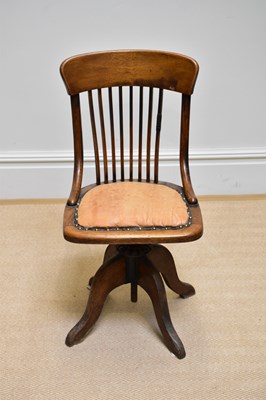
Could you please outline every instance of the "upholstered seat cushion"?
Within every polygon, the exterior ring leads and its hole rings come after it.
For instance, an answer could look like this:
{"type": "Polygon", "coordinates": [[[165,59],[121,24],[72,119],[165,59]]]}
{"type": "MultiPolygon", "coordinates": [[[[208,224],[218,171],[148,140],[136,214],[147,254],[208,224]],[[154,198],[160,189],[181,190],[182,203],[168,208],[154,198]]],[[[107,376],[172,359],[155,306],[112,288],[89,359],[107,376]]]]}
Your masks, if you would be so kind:
{"type": "Polygon", "coordinates": [[[188,226],[191,222],[191,218],[189,210],[184,198],[178,191],[162,184],[157,184],[137,182],[116,182],[97,186],[87,192],[80,201],[75,212],[75,225],[80,229],[149,229],[159,228],[166,229],[174,228],[179,229],[188,226]]]}

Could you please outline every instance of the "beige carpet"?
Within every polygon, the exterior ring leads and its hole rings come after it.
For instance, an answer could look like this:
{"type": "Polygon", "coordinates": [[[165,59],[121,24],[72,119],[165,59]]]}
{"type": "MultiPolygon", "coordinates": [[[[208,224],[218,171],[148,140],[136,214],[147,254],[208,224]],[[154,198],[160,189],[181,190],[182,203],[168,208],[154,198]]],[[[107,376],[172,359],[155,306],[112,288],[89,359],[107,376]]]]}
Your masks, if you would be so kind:
{"type": "Polygon", "coordinates": [[[83,343],[68,349],[64,343],[65,336],[82,314],[87,298],[86,282],[99,266],[105,246],[77,245],[63,241],[61,232],[63,205],[58,203],[49,203],[1,205],[1,273],[0,278],[1,366],[0,398],[4,400],[19,399],[23,400],[126,399],[236,399],[247,400],[266,399],[266,358],[265,327],[266,290],[265,285],[266,247],[266,198],[256,200],[202,201],[201,205],[205,224],[205,233],[202,239],[194,243],[169,246],[175,258],[180,278],[193,284],[197,292],[196,296],[183,300],[167,289],[172,321],[186,348],[187,357],[180,361],[170,354],[162,342],[149,298],[140,290],[138,304],[132,304],[129,300],[129,288],[124,286],[111,293],[107,300],[104,310],[95,328],[83,343]]]}

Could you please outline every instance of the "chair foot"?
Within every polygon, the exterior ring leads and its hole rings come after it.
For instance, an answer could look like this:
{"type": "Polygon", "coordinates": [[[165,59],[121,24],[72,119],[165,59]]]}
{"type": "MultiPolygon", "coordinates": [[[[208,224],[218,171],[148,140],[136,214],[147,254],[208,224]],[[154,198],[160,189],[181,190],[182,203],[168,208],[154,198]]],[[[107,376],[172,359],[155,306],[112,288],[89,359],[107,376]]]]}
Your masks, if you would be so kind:
{"type": "Polygon", "coordinates": [[[176,270],[175,263],[173,257],[171,253],[168,249],[161,245],[153,245],[150,252],[147,255],[147,257],[152,264],[156,269],[157,271],[161,273],[167,286],[176,293],[180,295],[181,298],[187,298],[195,294],[195,290],[193,286],[185,282],[182,282],[179,278],[176,270]]]}
{"type": "Polygon", "coordinates": [[[94,325],[100,316],[104,303],[109,293],[115,288],[125,283],[125,264],[124,259],[120,256],[116,256],[109,260],[102,265],[93,278],[91,289],[87,305],[84,314],[80,320],[71,330],[68,334],[65,341],[66,345],[70,347],[80,342],[85,338],[89,331],[94,325]]]}

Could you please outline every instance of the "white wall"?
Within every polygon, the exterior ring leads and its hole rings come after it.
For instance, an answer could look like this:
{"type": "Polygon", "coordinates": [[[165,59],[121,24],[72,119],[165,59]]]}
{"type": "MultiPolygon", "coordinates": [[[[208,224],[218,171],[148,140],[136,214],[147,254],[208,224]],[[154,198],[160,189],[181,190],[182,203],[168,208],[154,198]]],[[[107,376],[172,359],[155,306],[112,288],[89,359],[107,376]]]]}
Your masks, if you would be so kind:
{"type": "MultiPolygon", "coordinates": [[[[265,99],[266,87],[266,2],[261,0],[169,0],[164,2],[157,0],[74,0],[10,0],[1,4],[0,38],[1,42],[1,81],[0,170],[1,198],[50,197],[67,197],[71,183],[72,138],[69,100],[59,74],[59,66],[62,60],[72,55],[85,52],[109,49],[136,48],[159,49],[187,54],[196,59],[200,65],[200,73],[193,97],[191,129],[191,174],[196,192],[200,194],[235,193],[266,193],[266,103],[265,99]]],[[[162,178],[171,176],[175,155],[168,145],[162,149],[162,178]]]]}

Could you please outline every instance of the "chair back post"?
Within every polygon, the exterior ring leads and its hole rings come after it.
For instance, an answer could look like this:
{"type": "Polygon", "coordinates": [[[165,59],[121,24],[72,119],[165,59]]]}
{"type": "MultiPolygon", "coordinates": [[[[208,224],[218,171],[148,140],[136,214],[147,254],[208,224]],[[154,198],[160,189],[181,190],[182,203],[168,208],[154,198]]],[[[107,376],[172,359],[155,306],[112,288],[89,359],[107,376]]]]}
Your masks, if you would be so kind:
{"type": "Polygon", "coordinates": [[[71,101],[72,119],[73,130],[74,152],[74,166],[72,186],[71,192],[68,200],[66,205],[72,206],[76,205],[78,200],[81,188],[82,183],[83,171],[83,148],[82,129],[80,107],[80,103],[79,94],[70,96],[71,101]]]}
{"type": "Polygon", "coordinates": [[[191,95],[182,94],[182,102],[181,121],[180,144],[180,169],[182,182],[185,194],[187,201],[191,204],[197,204],[198,202],[193,189],[190,176],[189,163],[189,131],[190,113],[191,95]]]}

